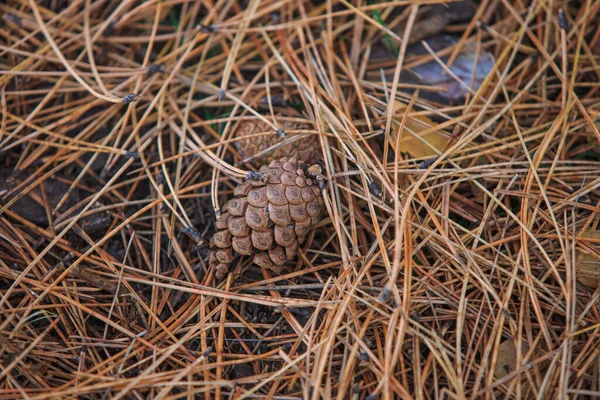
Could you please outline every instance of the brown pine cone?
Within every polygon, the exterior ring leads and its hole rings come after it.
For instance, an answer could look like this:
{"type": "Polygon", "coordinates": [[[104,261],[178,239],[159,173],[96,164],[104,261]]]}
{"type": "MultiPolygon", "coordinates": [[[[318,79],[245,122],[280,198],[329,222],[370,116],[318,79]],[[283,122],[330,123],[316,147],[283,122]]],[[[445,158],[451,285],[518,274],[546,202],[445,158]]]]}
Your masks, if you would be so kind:
{"type": "Polygon", "coordinates": [[[254,264],[279,272],[283,264],[296,256],[298,245],[304,242],[311,228],[318,222],[323,205],[319,184],[322,179],[319,165],[309,166],[292,158],[285,157],[260,168],[259,173],[252,173],[254,179],[244,181],[234,189],[234,197],[223,206],[221,217],[216,222],[216,231],[210,241],[211,252],[209,258],[209,265],[215,269],[217,279],[222,279],[228,271],[230,265],[234,260],[235,254],[253,256],[254,264]]]}
{"type": "MultiPolygon", "coordinates": [[[[244,137],[263,132],[272,132],[272,128],[264,122],[255,118],[254,120],[243,121],[236,132],[236,136],[241,139],[235,143],[239,152],[245,157],[251,157],[278,144],[287,138],[297,135],[297,133],[287,133],[288,130],[308,129],[307,125],[287,121],[283,122],[282,130],[286,133],[285,139],[278,134],[261,135],[250,137],[244,140],[244,137]]],[[[259,158],[259,164],[267,164],[274,160],[278,160],[284,157],[292,158],[311,165],[319,161],[321,157],[321,152],[319,146],[318,139],[314,134],[292,142],[274,148],[259,158]]]]}

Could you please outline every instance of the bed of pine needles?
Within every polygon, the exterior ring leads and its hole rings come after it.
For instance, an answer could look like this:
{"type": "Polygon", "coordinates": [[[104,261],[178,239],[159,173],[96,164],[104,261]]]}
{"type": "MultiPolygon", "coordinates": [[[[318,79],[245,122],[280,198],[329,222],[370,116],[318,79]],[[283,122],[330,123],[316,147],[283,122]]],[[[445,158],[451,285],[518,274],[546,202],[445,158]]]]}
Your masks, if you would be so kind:
{"type": "Polygon", "coordinates": [[[0,399],[351,398],[355,399],[564,398],[592,399],[600,397],[600,235],[598,229],[600,205],[600,3],[593,1],[481,0],[470,20],[438,26],[427,10],[439,0],[399,1],[217,0],[119,1],[7,0],[0,7],[0,399]],[[215,214],[253,165],[235,148],[235,129],[241,120],[261,115],[277,131],[276,114],[303,122],[302,135],[318,135],[325,179],[325,215],[293,261],[278,275],[241,258],[224,281],[217,281],[207,264],[207,242],[214,230],[215,214]],[[451,103],[429,99],[439,87],[406,83],[403,78],[415,66],[433,62],[448,70],[464,46],[493,55],[493,70],[476,86],[464,85],[464,97],[451,103]],[[397,140],[403,128],[423,119],[436,125],[411,134],[441,133],[448,139],[432,158],[411,155],[415,142],[397,140]],[[459,36],[460,41],[442,51],[411,55],[406,48],[428,35],[430,28],[459,36]],[[377,51],[392,57],[375,58],[377,51]]]}

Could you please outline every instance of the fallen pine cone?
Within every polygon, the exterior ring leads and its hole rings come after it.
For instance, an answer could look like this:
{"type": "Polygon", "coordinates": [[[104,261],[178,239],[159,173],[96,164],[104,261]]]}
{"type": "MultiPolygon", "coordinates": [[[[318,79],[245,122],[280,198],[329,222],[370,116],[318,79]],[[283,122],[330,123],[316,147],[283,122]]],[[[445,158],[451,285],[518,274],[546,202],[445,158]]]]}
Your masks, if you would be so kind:
{"type": "Polygon", "coordinates": [[[312,135],[278,146],[277,145],[288,138],[298,135],[297,133],[287,133],[286,130],[308,129],[308,125],[287,121],[283,122],[283,130],[275,134],[265,135],[254,135],[258,133],[272,131],[272,128],[267,124],[259,119],[243,121],[236,132],[236,136],[241,139],[235,143],[239,152],[245,157],[252,157],[268,149],[273,148],[266,153],[258,158],[260,166],[285,157],[292,158],[311,165],[319,161],[321,157],[321,153],[316,135],[312,135]],[[284,137],[281,133],[286,132],[284,137]]]}
{"type": "Polygon", "coordinates": [[[223,279],[235,258],[235,254],[253,256],[254,263],[261,267],[270,268],[279,273],[282,265],[296,256],[298,245],[304,242],[311,228],[318,223],[323,205],[319,185],[322,180],[319,165],[309,166],[292,158],[285,157],[260,168],[259,173],[253,173],[251,177],[239,185],[234,189],[234,197],[223,206],[221,217],[216,222],[216,231],[210,241],[211,252],[209,258],[209,266],[215,268],[217,279],[223,279]]]}

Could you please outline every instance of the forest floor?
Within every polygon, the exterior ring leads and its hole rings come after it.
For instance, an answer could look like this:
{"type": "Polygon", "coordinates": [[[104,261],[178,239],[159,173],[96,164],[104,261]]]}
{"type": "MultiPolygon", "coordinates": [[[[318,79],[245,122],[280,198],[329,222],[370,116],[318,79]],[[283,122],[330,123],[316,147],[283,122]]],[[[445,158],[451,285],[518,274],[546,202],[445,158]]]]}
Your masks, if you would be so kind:
{"type": "Polygon", "coordinates": [[[4,0],[0,4],[0,399],[152,399],[231,398],[326,399],[599,398],[600,386],[600,1],[479,0],[475,1],[211,0],[120,1],[4,0]],[[282,269],[259,267],[250,256],[237,256],[222,280],[209,260],[215,224],[234,188],[276,151],[311,145],[310,155],[321,167],[322,214],[282,269]],[[256,145],[258,154],[242,151],[244,139],[256,145]],[[249,121],[258,127],[242,138],[242,126],[249,121]]]}

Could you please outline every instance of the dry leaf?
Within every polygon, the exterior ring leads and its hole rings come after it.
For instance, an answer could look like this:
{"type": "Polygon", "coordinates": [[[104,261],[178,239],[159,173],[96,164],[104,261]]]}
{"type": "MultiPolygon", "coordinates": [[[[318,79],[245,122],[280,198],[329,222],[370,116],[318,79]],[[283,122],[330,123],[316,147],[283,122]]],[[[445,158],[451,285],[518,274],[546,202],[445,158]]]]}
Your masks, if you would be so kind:
{"type": "MultiPolygon", "coordinates": [[[[466,96],[471,92],[476,92],[489,77],[493,70],[496,62],[492,53],[479,48],[473,43],[466,42],[461,44],[460,50],[449,67],[450,54],[447,50],[457,45],[461,37],[443,34],[431,37],[423,41],[411,33],[411,38],[417,38],[419,42],[409,46],[406,51],[408,68],[402,70],[399,83],[407,86],[402,89],[410,94],[414,92],[413,84],[422,87],[419,93],[420,98],[443,104],[462,104],[466,96]],[[431,50],[438,55],[440,59],[430,59],[431,50]],[[422,62],[423,58],[430,60],[422,62]]],[[[386,51],[385,47],[375,45],[370,56],[370,61],[372,65],[367,73],[368,79],[379,80],[381,75],[380,68],[384,68],[386,80],[391,83],[394,78],[396,56],[390,51],[386,51]]],[[[438,28],[435,23],[429,25],[428,23],[424,25],[434,30],[438,28]]],[[[415,25],[413,32],[420,26],[415,25]]]]}
{"type": "MultiPolygon", "coordinates": [[[[399,142],[399,151],[408,153],[411,157],[419,159],[432,157],[440,154],[433,149],[438,149],[442,153],[450,139],[451,136],[435,128],[437,124],[425,116],[412,116],[408,115],[399,142]]],[[[391,137],[394,139],[408,106],[396,100],[394,107],[394,119],[393,123],[394,129],[394,133],[391,137]]]]}
{"type": "Polygon", "coordinates": [[[498,352],[498,356],[496,365],[494,373],[495,379],[500,379],[508,375],[513,372],[516,368],[517,352],[515,341],[511,339],[506,340],[499,345],[498,352]]]}
{"type": "MultiPolygon", "coordinates": [[[[576,269],[576,277],[579,282],[594,289],[599,287],[600,283],[600,257],[595,253],[587,253],[581,252],[577,260],[576,269]]],[[[600,231],[586,232],[582,237],[600,239],[600,231]]]]}
{"type": "MultiPolygon", "coordinates": [[[[495,380],[499,380],[515,372],[519,367],[523,367],[524,365],[517,366],[517,352],[516,341],[512,339],[507,339],[500,344],[498,348],[498,355],[494,373],[495,380]]],[[[532,394],[532,388],[531,381],[527,379],[527,374],[521,373],[517,379],[519,379],[521,386],[521,398],[531,398],[532,394]]],[[[550,360],[546,360],[539,363],[535,360],[522,361],[526,363],[532,362],[537,365],[540,370],[543,374],[547,373],[550,364],[550,360]]],[[[523,342],[522,345],[524,346],[520,351],[523,358],[527,352],[527,344],[523,342]]]]}
{"type": "MultiPolygon", "coordinates": [[[[405,78],[414,74],[416,83],[433,87],[442,91],[431,92],[424,90],[420,96],[445,104],[455,104],[463,101],[469,90],[477,91],[493,70],[495,63],[492,53],[480,50],[473,44],[466,43],[462,46],[460,51],[450,67],[443,66],[436,59],[410,68],[410,74],[406,74],[405,78]]],[[[435,53],[456,45],[459,41],[459,37],[441,35],[428,39],[426,42],[435,53]]],[[[430,53],[421,43],[407,50],[411,55],[426,55],[430,53]]],[[[447,64],[450,56],[440,56],[441,63],[447,64]]]]}

